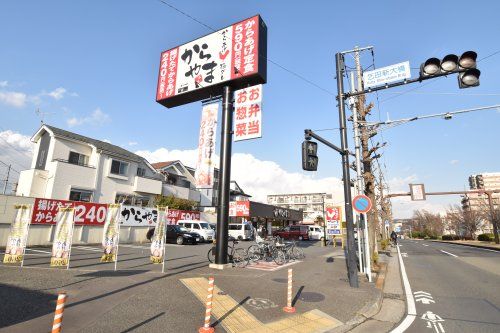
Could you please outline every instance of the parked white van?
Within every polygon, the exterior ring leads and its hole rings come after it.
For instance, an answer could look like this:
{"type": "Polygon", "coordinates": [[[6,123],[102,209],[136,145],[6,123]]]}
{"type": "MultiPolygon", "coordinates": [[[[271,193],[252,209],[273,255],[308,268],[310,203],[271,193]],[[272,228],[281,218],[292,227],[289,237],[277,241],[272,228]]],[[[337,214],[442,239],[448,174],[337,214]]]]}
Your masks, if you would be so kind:
{"type": "Polygon", "coordinates": [[[316,225],[312,225],[308,226],[309,230],[308,229],[309,239],[316,240],[321,240],[324,236],[324,234],[323,227],[316,225]]]}
{"type": "Polygon", "coordinates": [[[253,229],[252,224],[248,223],[239,223],[235,224],[229,224],[228,227],[228,232],[229,236],[233,237],[239,240],[249,240],[253,239],[253,229]]]}
{"type": "Polygon", "coordinates": [[[200,235],[200,242],[211,241],[215,238],[215,232],[208,223],[210,222],[195,220],[178,220],[177,224],[191,232],[194,232],[200,235]]]}

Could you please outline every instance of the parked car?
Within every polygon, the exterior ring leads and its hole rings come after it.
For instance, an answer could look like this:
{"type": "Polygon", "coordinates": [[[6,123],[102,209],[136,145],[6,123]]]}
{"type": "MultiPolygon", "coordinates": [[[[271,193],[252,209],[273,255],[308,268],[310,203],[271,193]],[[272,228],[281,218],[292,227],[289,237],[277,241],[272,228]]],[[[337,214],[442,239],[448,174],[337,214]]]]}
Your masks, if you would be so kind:
{"type": "MultiPolygon", "coordinates": [[[[177,225],[167,225],[166,232],[166,242],[175,243],[179,245],[186,244],[197,244],[200,240],[200,235],[196,233],[189,231],[177,225]]],[[[151,239],[154,233],[155,228],[148,229],[148,231],[146,236],[148,240],[152,240],[151,239]]]]}
{"type": "Polygon", "coordinates": [[[186,229],[191,232],[194,232],[200,235],[200,242],[212,241],[215,237],[215,231],[211,227],[209,223],[205,221],[189,220],[179,220],[176,224],[186,229]]]}
{"type": "Polygon", "coordinates": [[[233,224],[229,224],[228,227],[228,232],[229,236],[239,240],[249,240],[253,239],[253,228],[251,224],[249,223],[235,223],[233,224]]]}
{"type": "Polygon", "coordinates": [[[293,226],[288,226],[282,229],[276,230],[278,231],[273,232],[273,235],[278,236],[279,236],[284,239],[310,240],[309,239],[308,226],[304,225],[291,225],[293,226]]]}
{"type": "Polygon", "coordinates": [[[324,232],[323,227],[316,225],[309,225],[308,228],[309,239],[316,240],[320,240],[324,238],[324,232]]]}

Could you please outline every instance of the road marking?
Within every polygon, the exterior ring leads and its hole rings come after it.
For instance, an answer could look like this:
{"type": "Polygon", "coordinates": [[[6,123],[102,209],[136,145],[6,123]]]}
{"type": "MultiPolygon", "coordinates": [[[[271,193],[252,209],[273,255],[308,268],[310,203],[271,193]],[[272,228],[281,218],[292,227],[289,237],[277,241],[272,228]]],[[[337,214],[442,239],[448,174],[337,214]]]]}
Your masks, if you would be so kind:
{"type": "Polygon", "coordinates": [[[394,329],[390,332],[395,333],[399,333],[404,332],[408,328],[409,328],[414,321],[416,317],[416,310],[415,303],[411,289],[411,287],[407,276],[406,271],[399,247],[397,247],[398,255],[403,282],[404,287],[405,291],[407,308],[407,315],[403,321],[394,329]]]}
{"type": "Polygon", "coordinates": [[[89,251],[98,252],[103,252],[103,250],[96,248],[81,246],[76,246],[73,248],[77,249],[89,251]]]}
{"type": "Polygon", "coordinates": [[[455,257],[459,257],[456,255],[443,250],[439,250],[442,252],[449,255],[455,257]]]}
{"type": "Polygon", "coordinates": [[[26,248],[26,251],[29,251],[42,253],[51,254],[51,252],[47,251],[38,250],[26,248]]]}
{"type": "Polygon", "coordinates": [[[445,244],[449,244],[460,247],[465,246],[470,248],[474,248],[474,249],[487,251],[492,252],[500,253],[500,251],[496,250],[490,249],[481,248],[476,246],[464,244],[457,244],[445,242],[442,243],[445,244]]]}
{"type": "Polygon", "coordinates": [[[445,331],[441,323],[445,321],[443,318],[436,314],[432,313],[432,311],[428,311],[422,315],[421,319],[427,322],[427,324],[426,328],[433,328],[436,333],[445,333],[445,331]]]}
{"type": "Polygon", "coordinates": [[[420,302],[427,305],[433,303],[435,303],[431,294],[427,292],[422,291],[418,291],[414,293],[414,294],[416,301],[416,302],[420,302]]]}
{"type": "MultiPolygon", "coordinates": [[[[300,332],[309,333],[326,331],[342,325],[342,322],[316,309],[302,314],[298,314],[291,316],[265,324],[259,320],[230,296],[224,293],[215,285],[212,310],[212,315],[218,319],[224,317],[221,323],[228,333],[271,333],[278,332],[282,333],[289,332],[300,332]]],[[[206,302],[208,281],[204,278],[187,278],[179,280],[202,302],[206,302]]]]}
{"type": "Polygon", "coordinates": [[[403,252],[402,254],[401,252],[402,257],[406,257],[404,258],[408,257],[408,254],[403,252]]]}
{"type": "Polygon", "coordinates": [[[422,245],[428,247],[426,246],[430,246],[426,244],[422,244],[422,245]]]}

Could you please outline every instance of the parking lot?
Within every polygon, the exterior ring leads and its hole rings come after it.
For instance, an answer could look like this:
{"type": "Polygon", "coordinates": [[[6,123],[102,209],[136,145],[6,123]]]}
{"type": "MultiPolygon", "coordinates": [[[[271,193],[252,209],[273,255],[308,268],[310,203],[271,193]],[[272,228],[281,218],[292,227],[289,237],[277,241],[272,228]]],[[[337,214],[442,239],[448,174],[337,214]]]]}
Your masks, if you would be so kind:
{"type": "MultiPolygon", "coordinates": [[[[221,311],[212,321],[218,331],[237,331],[231,318],[245,311],[260,323],[268,323],[287,316],[281,309],[286,301],[286,268],[269,270],[263,269],[234,268],[222,271],[209,270],[206,255],[212,244],[186,245],[166,244],[165,274],[161,272],[161,265],[154,265],[149,262],[149,244],[120,245],[118,268],[114,273],[114,263],[99,263],[101,251],[99,246],[73,246],[69,269],[49,267],[50,248],[28,248],[24,268],[2,265],[0,269],[0,298],[12,300],[1,304],[0,332],[47,332],[51,326],[57,293],[63,291],[68,292],[68,303],[65,310],[63,324],[64,332],[196,332],[203,322],[204,306],[196,290],[196,283],[203,285],[207,276],[214,276],[218,290],[223,290],[226,304],[235,304],[234,309],[221,311]]],[[[348,320],[351,313],[376,296],[376,292],[363,281],[359,290],[353,291],[349,286],[346,278],[344,254],[341,248],[322,248],[318,242],[301,242],[307,258],[290,266],[294,271],[294,301],[299,313],[318,310],[340,321],[348,320]],[[349,297],[354,292],[361,297],[349,297]],[[340,298],[344,298],[340,307],[340,298]]],[[[248,247],[253,242],[240,242],[239,246],[248,247]]]]}

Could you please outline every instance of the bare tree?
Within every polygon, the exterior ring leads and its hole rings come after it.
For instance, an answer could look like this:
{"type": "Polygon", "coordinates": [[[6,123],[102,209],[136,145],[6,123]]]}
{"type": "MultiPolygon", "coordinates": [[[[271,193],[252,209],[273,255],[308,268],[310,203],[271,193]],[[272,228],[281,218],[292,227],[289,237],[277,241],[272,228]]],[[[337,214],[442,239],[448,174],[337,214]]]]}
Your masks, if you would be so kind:
{"type": "Polygon", "coordinates": [[[413,211],[414,213],[412,220],[412,226],[413,230],[423,233],[427,236],[435,237],[443,234],[444,228],[444,222],[439,214],[434,214],[428,211],[424,210],[413,211]]]}
{"type": "Polygon", "coordinates": [[[463,237],[467,237],[474,238],[474,235],[478,228],[482,225],[483,221],[483,215],[485,214],[478,210],[464,209],[461,207],[456,205],[450,208],[447,212],[447,218],[450,223],[452,228],[458,233],[456,234],[463,237]]]}

